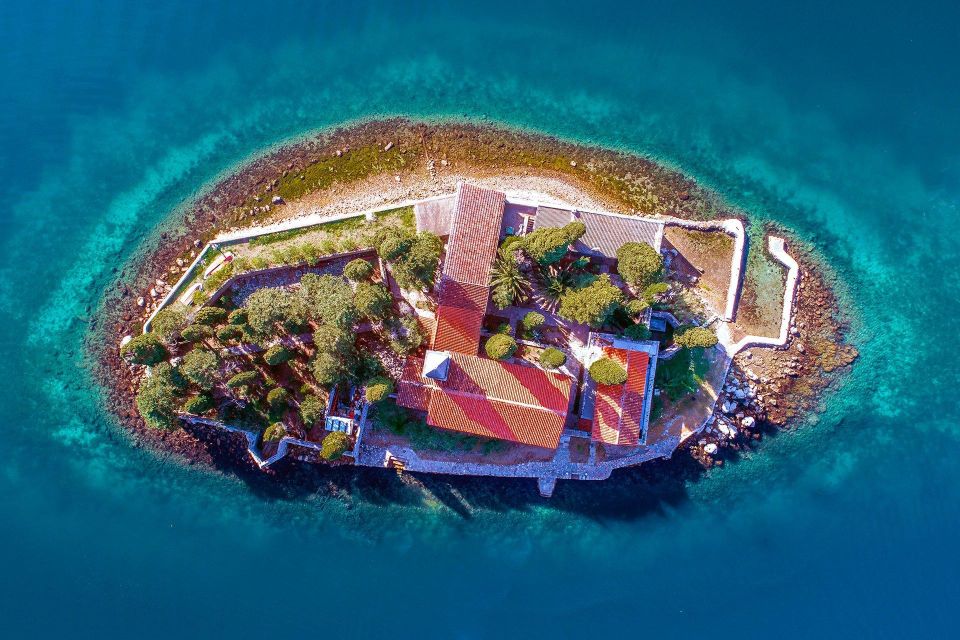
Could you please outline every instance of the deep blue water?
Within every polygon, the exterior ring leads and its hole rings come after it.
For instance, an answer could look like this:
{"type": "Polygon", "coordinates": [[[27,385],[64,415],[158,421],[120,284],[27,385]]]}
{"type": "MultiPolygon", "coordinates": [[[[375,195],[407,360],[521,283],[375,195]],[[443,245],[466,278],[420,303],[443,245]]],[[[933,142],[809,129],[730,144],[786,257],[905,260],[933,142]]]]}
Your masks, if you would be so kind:
{"type": "Polygon", "coordinates": [[[616,633],[668,637],[707,632],[713,637],[949,637],[960,598],[955,541],[960,537],[960,477],[956,355],[960,290],[956,225],[960,190],[960,13],[955,3],[804,2],[646,3],[405,3],[203,2],[7,2],[0,9],[0,333],[5,387],[0,404],[4,432],[0,478],[0,613],[8,636],[221,636],[295,632],[348,637],[378,634],[425,637],[568,637],[616,633]],[[427,494],[419,505],[268,496],[235,478],[188,469],[133,448],[100,411],[84,362],[83,336],[116,267],[133,258],[161,222],[211,180],[271,144],[338,123],[383,114],[486,119],[656,156],[710,184],[752,214],[793,227],[833,265],[854,318],[861,362],[813,425],[766,441],[757,452],[657,500],[645,493],[620,516],[533,502],[524,508],[479,508],[466,519],[427,494]]]}

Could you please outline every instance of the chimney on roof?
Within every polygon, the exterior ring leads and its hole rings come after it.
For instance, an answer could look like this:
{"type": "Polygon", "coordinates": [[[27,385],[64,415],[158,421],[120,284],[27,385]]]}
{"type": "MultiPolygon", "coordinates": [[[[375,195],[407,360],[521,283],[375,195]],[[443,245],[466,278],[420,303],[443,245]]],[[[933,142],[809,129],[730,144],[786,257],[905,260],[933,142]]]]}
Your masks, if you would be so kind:
{"type": "Polygon", "coordinates": [[[427,350],[425,355],[422,373],[423,377],[445,382],[447,378],[451,359],[449,352],[442,351],[427,350]]]}

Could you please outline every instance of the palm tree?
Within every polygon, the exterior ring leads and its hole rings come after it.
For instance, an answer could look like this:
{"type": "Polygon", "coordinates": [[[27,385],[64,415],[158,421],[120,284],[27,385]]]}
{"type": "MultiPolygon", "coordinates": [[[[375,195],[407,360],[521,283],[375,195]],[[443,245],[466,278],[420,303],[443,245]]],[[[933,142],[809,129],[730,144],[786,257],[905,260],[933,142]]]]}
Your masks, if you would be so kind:
{"type": "Polygon", "coordinates": [[[503,308],[524,297],[529,293],[530,287],[526,277],[514,258],[510,257],[501,257],[496,260],[491,271],[491,286],[494,290],[493,295],[494,302],[499,308],[503,308]]]}
{"type": "Polygon", "coordinates": [[[570,289],[576,285],[577,275],[569,266],[551,265],[543,270],[538,281],[539,289],[537,296],[539,302],[546,309],[552,312],[558,308],[562,296],[570,289]]]}

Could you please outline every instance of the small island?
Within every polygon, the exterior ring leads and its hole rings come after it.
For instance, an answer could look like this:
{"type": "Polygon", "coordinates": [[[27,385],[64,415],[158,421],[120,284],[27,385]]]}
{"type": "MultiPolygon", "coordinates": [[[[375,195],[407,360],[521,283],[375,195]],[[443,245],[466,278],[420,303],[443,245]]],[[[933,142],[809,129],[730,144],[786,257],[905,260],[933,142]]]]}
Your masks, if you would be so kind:
{"type": "Polygon", "coordinates": [[[132,268],[135,285],[118,283],[115,304],[104,305],[113,327],[100,357],[112,407],[124,423],[160,447],[187,439],[186,457],[227,437],[239,440],[250,463],[270,474],[282,459],[308,464],[389,468],[397,471],[536,479],[541,495],[552,495],[557,480],[604,480],[615,470],[688,452],[705,467],[723,463],[725,450],[738,450],[812,407],[818,395],[857,355],[844,341],[843,315],[809,252],[789,249],[785,230],[749,230],[748,221],[689,179],[650,160],[495,127],[391,120],[330,132],[275,151],[231,176],[199,200],[176,239],[162,233],[151,257],[132,268]]]}

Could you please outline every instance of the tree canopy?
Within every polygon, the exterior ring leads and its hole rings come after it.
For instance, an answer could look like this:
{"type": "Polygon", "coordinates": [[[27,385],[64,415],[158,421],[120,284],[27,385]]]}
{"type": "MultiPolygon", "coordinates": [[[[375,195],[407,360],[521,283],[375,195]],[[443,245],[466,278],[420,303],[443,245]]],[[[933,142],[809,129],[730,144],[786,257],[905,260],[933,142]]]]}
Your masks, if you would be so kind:
{"type": "Polygon", "coordinates": [[[354,301],[353,290],[344,278],[330,275],[318,275],[313,273],[304,275],[301,279],[299,295],[310,318],[324,324],[332,324],[342,328],[351,328],[357,320],[359,315],[354,301]]]}
{"type": "Polygon", "coordinates": [[[277,344],[269,348],[264,354],[264,361],[271,366],[276,366],[290,360],[295,355],[293,351],[279,344],[277,344]]]}
{"type": "Polygon", "coordinates": [[[623,301],[624,296],[621,290],[613,284],[607,274],[603,274],[589,285],[580,289],[570,291],[563,295],[560,302],[559,314],[563,317],[574,322],[586,324],[597,329],[604,324],[623,301]]]}
{"type": "Polygon", "coordinates": [[[176,306],[168,306],[158,311],[151,324],[151,330],[165,342],[172,342],[179,338],[180,332],[186,325],[186,314],[182,309],[176,306]]]}
{"type": "Polygon", "coordinates": [[[522,238],[522,249],[533,259],[541,265],[549,265],[560,261],[567,253],[568,247],[584,235],[586,228],[582,222],[574,221],[562,227],[547,227],[538,229],[522,238]]]}
{"type": "Polygon", "coordinates": [[[173,429],[176,425],[176,415],[178,407],[178,390],[172,380],[170,375],[156,371],[150,376],[145,378],[142,382],[136,398],[137,409],[149,427],[162,429],[173,429]]]}
{"type": "Polygon", "coordinates": [[[655,249],[646,243],[629,242],[622,245],[617,251],[617,267],[619,273],[626,283],[632,286],[646,286],[652,284],[662,275],[663,265],[663,259],[655,249]]]}
{"type": "Polygon", "coordinates": [[[443,244],[439,237],[429,232],[421,232],[413,236],[405,236],[393,230],[379,246],[378,251],[381,257],[391,263],[392,274],[400,287],[409,290],[421,290],[432,286],[443,248],[443,244]]]}
{"type": "Polygon", "coordinates": [[[520,268],[514,255],[507,255],[497,258],[491,270],[492,299],[497,308],[503,309],[511,305],[516,301],[525,297],[531,291],[527,278],[520,268]]]}
{"type": "Polygon", "coordinates": [[[372,403],[381,401],[394,391],[394,383],[390,378],[383,376],[376,376],[368,381],[365,386],[365,398],[368,402],[372,403]]]}
{"type": "Polygon", "coordinates": [[[500,360],[511,357],[516,351],[518,347],[516,340],[511,336],[499,333],[490,337],[485,344],[485,351],[488,356],[493,359],[500,360]]]}
{"type": "Polygon", "coordinates": [[[311,393],[306,395],[300,403],[300,412],[304,425],[309,428],[319,421],[323,419],[326,409],[326,404],[321,398],[316,395],[311,393]]]}
{"type": "Polygon", "coordinates": [[[135,364],[148,365],[148,366],[156,364],[166,359],[168,353],[166,348],[159,337],[152,332],[133,337],[127,344],[122,347],[120,351],[122,356],[129,361],[135,364]]]}
{"type": "Polygon", "coordinates": [[[357,309],[362,317],[372,321],[383,320],[389,315],[393,303],[393,299],[389,291],[383,285],[366,282],[359,282],[354,293],[354,301],[357,309]]]}
{"type": "Polygon", "coordinates": [[[550,347],[540,353],[539,362],[545,367],[553,369],[558,368],[566,362],[566,355],[558,349],[550,347]]]}
{"type": "Polygon", "coordinates": [[[189,342],[200,342],[212,338],[214,334],[212,329],[209,326],[193,324],[183,329],[181,333],[183,339],[189,342]]]}
{"type": "Polygon", "coordinates": [[[412,315],[403,315],[390,324],[389,333],[389,343],[392,350],[399,355],[405,355],[411,353],[420,347],[424,340],[424,335],[423,330],[416,316],[412,315]]]}
{"type": "Polygon", "coordinates": [[[350,450],[352,444],[349,436],[342,432],[335,431],[326,435],[322,442],[320,456],[326,460],[331,461],[339,459],[346,451],[350,450]]]}
{"type": "Polygon", "coordinates": [[[365,281],[370,278],[373,272],[373,265],[368,261],[361,258],[357,258],[349,262],[345,265],[343,273],[345,277],[352,281],[357,282],[365,281]]]}
{"type": "Polygon", "coordinates": [[[693,327],[684,330],[675,335],[674,340],[675,344],[683,348],[709,348],[715,346],[718,341],[717,336],[709,329],[705,327],[693,327]]]}
{"type": "Polygon", "coordinates": [[[179,367],[180,372],[189,380],[202,389],[207,390],[211,389],[216,383],[219,367],[219,360],[215,353],[207,349],[195,348],[185,355],[179,367]]]}
{"type": "Polygon", "coordinates": [[[193,322],[200,325],[205,325],[213,327],[223,323],[227,318],[227,311],[218,307],[204,307],[195,314],[193,322]]]}
{"type": "Polygon", "coordinates": [[[602,357],[589,366],[589,375],[599,384],[612,385],[621,384],[625,382],[627,378],[627,373],[623,366],[610,358],[602,357]]]}
{"type": "Polygon", "coordinates": [[[307,314],[303,303],[299,297],[283,289],[277,288],[262,288],[251,294],[247,299],[244,308],[247,314],[247,322],[252,333],[260,339],[281,335],[305,323],[307,314]]]}

